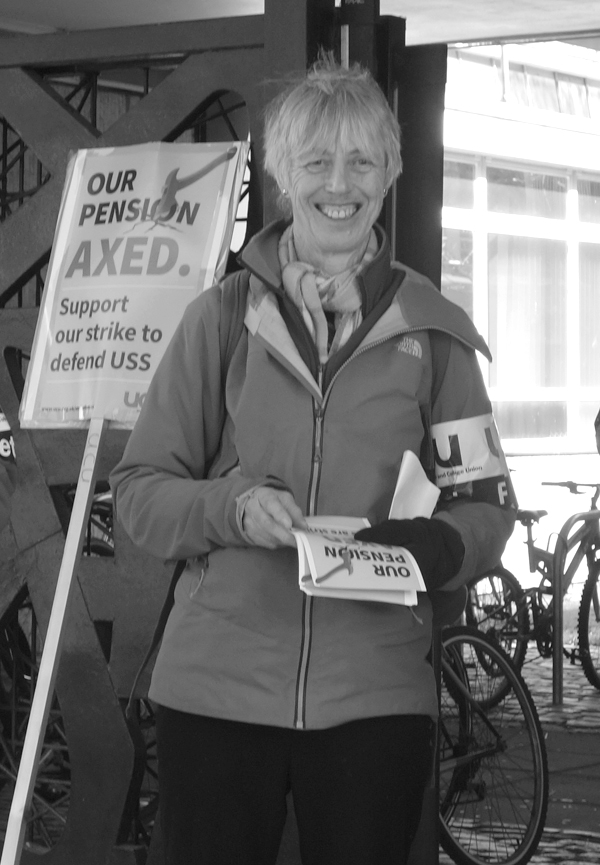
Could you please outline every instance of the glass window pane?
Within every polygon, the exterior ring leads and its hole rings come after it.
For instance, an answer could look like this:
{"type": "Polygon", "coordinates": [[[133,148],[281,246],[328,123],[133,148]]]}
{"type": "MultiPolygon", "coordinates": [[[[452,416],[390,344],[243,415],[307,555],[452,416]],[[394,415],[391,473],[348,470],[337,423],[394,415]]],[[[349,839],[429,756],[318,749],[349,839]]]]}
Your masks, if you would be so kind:
{"type": "Polygon", "coordinates": [[[465,208],[473,208],[474,202],[474,188],[475,166],[469,163],[464,163],[452,160],[444,160],[444,167],[443,203],[447,206],[465,208]]]}
{"type": "Polygon", "coordinates": [[[566,218],[566,204],[567,178],[563,177],[513,169],[488,167],[486,172],[488,184],[488,207],[490,211],[562,219],[566,218]]]}
{"type": "Polygon", "coordinates": [[[457,51],[451,49],[448,54],[446,92],[446,104],[462,104],[467,103],[472,105],[477,102],[483,102],[488,105],[492,102],[499,102],[502,98],[502,86],[500,64],[498,60],[471,55],[466,51],[457,51]]]}
{"type": "Polygon", "coordinates": [[[574,115],[588,117],[590,116],[587,99],[587,93],[584,79],[565,75],[557,74],[557,86],[559,103],[561,112],[574,115]]]}
{"type": "Polygon", "coordinates": [[[590,117],[595,120],[600,120],[600,84],[588,81],[587,84],[588,104],[590,117]]]}
{"type": "Polygon", "coordinates": [[[529,92],[530,104],[532,108],[548,110],[558,112],[559,108],[556,80],[553,72],[539,69],[534,70],[527,70],[527,77],[529,92]]]}
{"type": "Polygon", "coordinates": [[[590,451],[596,452],[596,445],[594,427],[594,421],[598,413],[600,406],[597,401],[591,402],[580,401],[575,408],[577,415],[575,423],[580,434],[583,439],[588,441],[590,451]]]}
{"type": "Polygon", "coordinates": [[[509,68],[509,101],[529,108],[529,97],[527,85],[527,77],[523,66],[516,66],[510,63],[509,68]]]}
{"type": "Polygon", "coordinates": [[[463,308],[472,319],[473,313],[473,268],[472,264],[473,242],[471,232],[455,229],[444,229],[442,245],[442,268],[441,287],[443,295],[463,308]]]}
{"type": "Polygon", "coordinates": [[[600,245],[585,243],[580,243],[580,368],[581,382],[583,386],[600,386],[600,245]]]}
{"type": "Polygon", "coordinates": [[[494,413],[500,435],[503,439],[512,438],[532,438],[561,437],[567,434],[567,419],[566,404],[559,402],[498,402],[493,404],[494,413]]]}
{"type": "Polygon", "coordinates": [[[599,223],[600,221],[600,182],[582,179],[577,181],[579,218],[581,221],[599,223]]]}
{"type": "Polygon", "coordinates": [[[490,235],[488,241],[489,317],[489,343],[494,359],[490,369],[491,384],[502,386],[564,386],[566,382],[566,292],[566,243],[559,241],[498,235],[490,235]]]}

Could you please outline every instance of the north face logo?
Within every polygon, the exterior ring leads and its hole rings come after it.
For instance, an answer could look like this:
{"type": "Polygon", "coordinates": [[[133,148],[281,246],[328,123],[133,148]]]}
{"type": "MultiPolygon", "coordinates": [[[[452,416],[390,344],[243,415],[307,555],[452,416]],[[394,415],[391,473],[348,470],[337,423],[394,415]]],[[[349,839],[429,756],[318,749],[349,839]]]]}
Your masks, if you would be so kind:
{"type": "Polygon", "coordinates": [[[404,336],[397,345],[397,350],[411,355],[418,358],[422,358],[422,347],[419,341],[411,337],[404,336]]]}

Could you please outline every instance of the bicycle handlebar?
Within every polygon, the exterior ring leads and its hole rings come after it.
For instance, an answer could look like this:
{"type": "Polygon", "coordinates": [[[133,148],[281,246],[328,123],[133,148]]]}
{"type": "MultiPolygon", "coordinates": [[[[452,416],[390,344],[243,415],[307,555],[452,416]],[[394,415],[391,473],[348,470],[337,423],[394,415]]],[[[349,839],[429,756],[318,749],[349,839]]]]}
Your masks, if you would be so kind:
{"type": "Polygon", "coordinates": [[[542,482],[542,485],[565,487],[573,494],[583,494],[584,490],[579,488],[593,489],[600,490],[600,482],[596,483],[579,483],[571,481],[564,481],[560,482],[542,482]]]}

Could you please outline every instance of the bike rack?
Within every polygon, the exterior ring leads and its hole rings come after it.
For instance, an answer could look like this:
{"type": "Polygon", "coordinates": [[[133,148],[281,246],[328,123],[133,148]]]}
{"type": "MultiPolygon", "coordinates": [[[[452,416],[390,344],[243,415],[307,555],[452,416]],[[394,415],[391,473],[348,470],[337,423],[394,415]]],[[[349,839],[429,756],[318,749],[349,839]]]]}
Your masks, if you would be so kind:
{"type": "Polygon", "coordinates": [[[563,702],[563,596],[562,585],[567,554],[569,550],[568,537],[574,525],[578,522],[585,522],[598,521],[600,517],[600,510],[593,510],[575,514],[567,520],[559,532],[553,556],[552,571],[552,581],[554,612],[553,621],[553,665],[552,676],[553,684],[552,703],[560,706],[563,702]]]}

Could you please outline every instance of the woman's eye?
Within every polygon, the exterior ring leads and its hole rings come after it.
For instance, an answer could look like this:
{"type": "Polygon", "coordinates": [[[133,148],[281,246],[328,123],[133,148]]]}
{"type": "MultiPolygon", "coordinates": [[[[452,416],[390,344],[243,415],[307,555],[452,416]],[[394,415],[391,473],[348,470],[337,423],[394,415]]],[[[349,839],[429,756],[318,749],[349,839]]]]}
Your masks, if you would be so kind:
{"type": "Polygon", "coordinates": [[[307,163],[306,166],[307,170],[311,172],[318,172],[324,169],[325,163],[325,159],[314,159],[307,163]]]}

